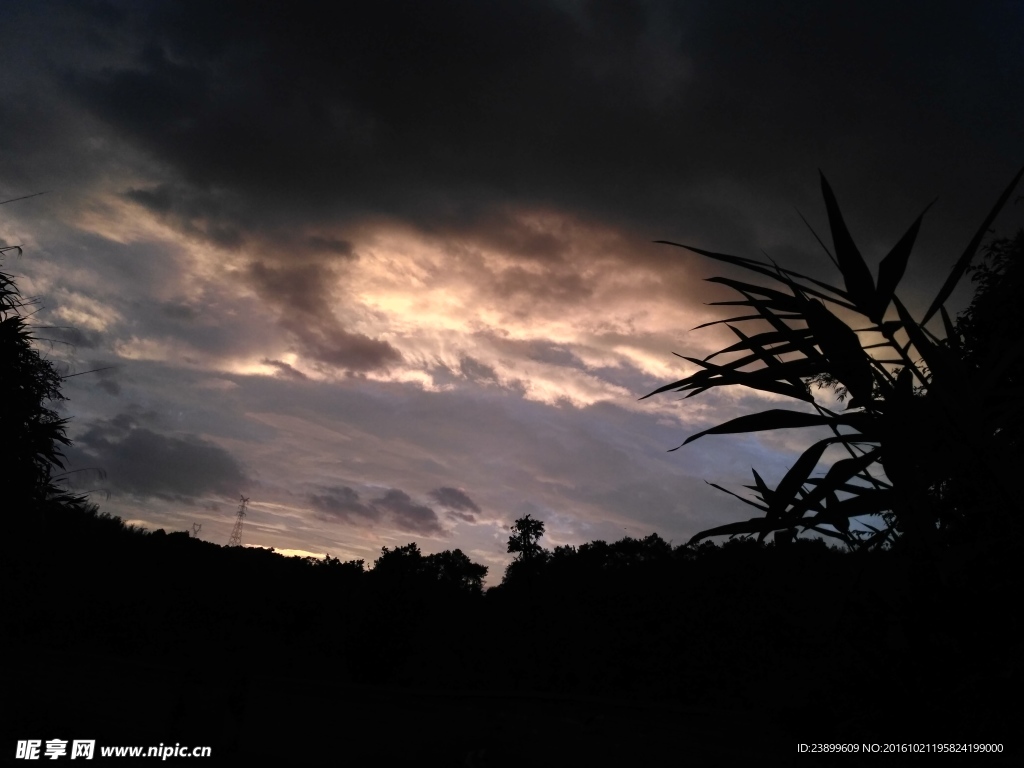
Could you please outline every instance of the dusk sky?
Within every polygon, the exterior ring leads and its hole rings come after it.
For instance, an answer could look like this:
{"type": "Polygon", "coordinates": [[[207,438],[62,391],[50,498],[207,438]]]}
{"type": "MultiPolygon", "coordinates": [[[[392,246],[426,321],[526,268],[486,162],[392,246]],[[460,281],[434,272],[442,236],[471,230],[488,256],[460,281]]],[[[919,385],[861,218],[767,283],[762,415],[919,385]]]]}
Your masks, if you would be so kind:
{"type": "MultiPolygon", "coordinates": [[[[43,351],[69,374],[106,369],[66,379],[71,469],[102,468],[75,476],[102,509],[148,529],[189,530],[226,545],[240,493],[251,499],[242,542],[293,554],[374,560],[382,548],[416,541],[425,553],[459,548],[501,580],[511,522],[527,513],[546,522],[545,547],[657,533],[679,545],[704,528],[749,517],[750,509],[704,482],[739,489],[754,467],[772,485],[813,437],[811,432],[708,437],[671,453],[691,433],[767,405],[772,398],[749,391],[714,390],[681,403],[675,395],[639,398],[693,370],[672,352],[702,357],[731,342],[725,326],[689,331],[729,313],[704,303],[733,297],[705,280],[723,267],[656,239],[775,261],[829,281],[839,277],[796,210],[830,243],[818,172],[825,174],[872,269],[933,198],[899,295],[919,318],[976,229],[1024,160],[1024,5],[1019,2],[631,2],[626,0],[336,3],[5,1],[0,8],[0,200],[47,193],[0,207],[0,243],[25,247],[2,261],[26,295],[40,297],[43,351]]],[[[1011,235],[1024,221],[1024,203],[1010,203],[994,225],[996,235],[1011,235]]],[[[968,282],[949,305],[961,309],[971,297],[968,282]]]]}

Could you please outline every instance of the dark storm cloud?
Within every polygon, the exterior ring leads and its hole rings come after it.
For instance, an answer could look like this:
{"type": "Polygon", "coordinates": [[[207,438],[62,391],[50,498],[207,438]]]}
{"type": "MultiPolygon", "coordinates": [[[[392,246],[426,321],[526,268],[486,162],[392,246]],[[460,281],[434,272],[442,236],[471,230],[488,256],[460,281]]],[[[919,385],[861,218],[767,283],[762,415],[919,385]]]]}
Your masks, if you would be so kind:
{"type": "Polygon", "coordinates": [[[258,304],[248,299],[239,300],[204,292],[187,301],[166,301],[156,302],[133,300],[125,306],[125,313],[131,315],[132,322],[115,329],[124,341],[137,334],[142,327],[149,338],[163,342],[173,348],[186,348],[182,359],[222,359],[249,352],[262,352],[269,334],[265,329],[245,328],[245,316],[240,317],[240,311],[250,311],[258,304]]]}
{"type": "Polygon", "coordinates": [[[481,511],[478,505],[461,489],[444,486],[430,492],[430,496],[442,506],[448,509],[450,515],[465,522],[473,523],[477,521],[476,515],[481,511]]]}
{"type": "Polygon", "coordinates": [[[114,397],[120,396],[122,389],[119,379],[122,373],[123,366],[100,360],[91,360],[86,363],[82,371],[90,371],[88,375],[95,378],[95,386],[114,397]]]}
{"type": "Polygon", "coordinates": [[[478,211],[462,210],[463,220],[456,225],[463,230],[470,229],[476,231],[488,246],[504,254],[521,257],[525,260],[539,264],[556,265],[562,263],[573,244],[571,234],[551,228],[550,223],[521,217],[514,208],[498,204],[488,210],[478,211]]]}
{"type": "Polygon", "coordinates": [[[379,510],[372,505],[361,502],[359,494],[347,485],[324,489],[323,494],[311,494],[308,499],[319,518],[333,522],[340,521],[352,523],[365,524],[379,520],[381,515],[379,510]]]}
{"type": "Polygon", "coordinates": [[[201,237],[223,248],[235,249],[243,245],[242,225],[249,224],[241,213],[226,210],[217,196],[193,190],[183,185],[162,184],[148,189],[130,189],[123,192],[124,197],[148,210],[164,222],[189,235],[201,237]]]}
{"type": "Polygon", "coordinates": [[[144,208],[163,222],[188,235],[201,238],[226,249],[239,249],[251,240],[251,233],[260,233],[266,239],[287,243],[288,256],[293,259],[296,255],[313,256],[320,255],[334,259],[351,260],[357,258],[352,241],[337,237],[314,234],[296,238],[288,223],[275,223],[274,217],[259,216],[251,201],[222,190],[213,191],[180,183],[172,184],[164,183],[144,188],[131,188],[122,192],[122,197],[144,208]]]}
{"type": "Polygon", "coordinates": [[[397,489],[389,489],[382,496],[364,502],[357,491],[347,486],[337,486],[323,489],[320,493],[310,494],[307,498],[317,518],[329,522],[341,522],[363,527],[385,522],[403,531],[437,536],[444,533],[436,512],[428,506],[415,503],[407,493],[397,489]]]}
{"type": "Polygon", "coordinates": [[[306,243],[309,248],[314,251],[326,253],[347,258],[354,258],[355,254],[352,243],[350,241],[338,238],[313,235],[307,238],[306,243]]]}
{"type": "MultiPolygon", "coordinates": [[[[470,236],[510,255],[554,265],[563,261],[567,238],[550,227],[524,225],[523,210],[559,211],[617,226],[644,240],[699,232],[723,249],[761,247],[757,218],[800,233],[792,204],[817,211],[816,167],[824,167],[849,209],[884,230],[903,227],[933,195],[949,190],[959,204],[991,177],[1009,178],[1020,159],[1016,127],[1024,122],[1024,101],[1012,98],[1024,81],[1024,21],[1016,4],[929,3],[927,9],[876,0],[841,6],[829,3],[697,2],[380,2],[345,6],[344,23],[333,23],[335,10],[319,3],[264,4],[239,2],[115,3],[116,13],[47,15],[26,4],[13,19],[27,27],[14,45],[42,24],[53,25],[56,45],[30,74],[63,88],[63,103],[79,105],[175,177],[125,194],[176,226],[226,245],[260,235],[339,259],[353,258],[344,238],[293,231],[297,226],[360,221],[369,216],[399,219],[434,233],[470,236]]],[[[0,130],[59,146],[77,122],[30,119],[53,113],[30,99],[7,117],[0,130]]],[[[374,358],[374,352],[351,339],[328,358],[374,358]]],[[[977,214],[957,208],[933,225],[966,239],[947,219],[977,214]]]]}
{"type": "Polygon", "coordinates": [[[118,382],[110,380],[102,380],[97,383],[98,387],[112,396],[119,396],[121,393],[121,387],[118,382]]]}
{"type": "Polygon", "coordinates": [[[390,489],[383,496],[373,499],[370,503],[377,509],[388,513],[393,523],[399,528],[405,531],[427,535],[439,535],[444,533],[436,512],[428,506],[416,504],[407,493],[397,489],[390,489]]]}
{"type": "Polygon", "coordinates": [[[297,380],[305,380],[309,379],[306,375],[289,364],[282,361],[265,358],[260,362],[266,365],[270,365],[278,369],[279,372],[286,377],[297,380]]]}
{"type": "Polygon", "coordinates": [[[514,358],[523,358],[551,365],[572,368],[585,368],[584,362],[566,345],[552,342],[541,339],[520,339],[506,338],[497,334],[480,332],[476,336],[485,340],[501,355],[508,355],[514,358]]]}
{"type": "Polygon", "coordinates": [[[116,417],[95,423],[75,441],[75,451],[68,457],[77,459],[76,464],[94,466],[106,471],[110,486],[136,495],[169,498],[192,498],[209,493],[235,495],[249,482],[243,467],[231,454],[210,441],[191,435],[179,437],[159,433],[139,425],[138,420],[130,414],[121,414],[116,417]]]}
{"type": "MultiPolygon", "coordinates": [[[[190,4],[135,11],[138,43],[127,65],[66,75],[68,93],[127,138],[174,168],[193,193],[170,196],[166,190],[133,193],[138,201],[200,230],[194,211],[219,208],[216,189],[236,192],[264,213],[260,227],[288,217],[288,211],[327,212],[342,219],[367,213],[393,214],[431,230],[474,230],[488,235],[497,248],[531,258],[558,259],[564,243],[550,232],[529,230],[499,211],[495,203],[589,207],[596,201],[621,209],[624,199],[642,206],[635,193],[678,152],[659,156],[670,131],[638,141],[653,114],[667,116],[678,109],[686,57],[677,35],[659,33],[679,26],[661,12],[650,16],[638,6],[632,24],[608,26],[603,13],[575,16],[547,3],[453,4],[382,3],[348,7],[344,24],[326,24],[325,7],[302,3],[287,8],[246,3],[190,4]],[[629,190],[609,181],[607,164],[627,163],[630,173],[629,190]],[[651,107],[651,88],[661,93],[651,107]]],[[[671,131],[671,148],[678,147],[676,130],[671,131]]]]}
{"type": "Polygon", "coordinates": [[[188,321],[197,319],[200,315],[199,311],[193,307],[181,303],[173,302],[165,302],[160,305],[160,309],[163,314],[172,319],[180,321],[188,321]]]}
{"type": "Polygon", "coordinates": [[[496,382],[498,377],[494,368],[478,360],[471,356],[467,355],[461,358],[459,362],[459,372],[469,380],[475,382],[496,382]]]}
{"type": "Polygon", "coordinates": [[[280,310],[279,324],[293,335],[301,353],[329,366],[355,371],[362,371],[385,367],[400,360],[401,354],[389,343],[345,330],[335,316],[331,307],[330,287],[337,278],[330,266],[316,263],[274,267],[258,261],[251,265],[250,277],[263,299],[280,310]]]}
{"type": "Polygon", "coordinates": [[[447,509],[449,517],[474,525],[478,520],[477,516],[480,512],[479,507],[461,490],[448,487],[441,487],[430,494],[439,504],[447,509]]]}
{"type": "Polygon", "coordinates": [[[503,270],[497,275],[493,288],[494,292],[504,298],[516,297],[517,299],[528,298],[535,301],[556,301],[562,303],[575,303],[589,298],[594,290],[579,274],[572,272],[540,274],[515,266],[503,270]]]}
{"type": "MultiPolygon", "coordinates": [[[[373,2],[347,8],[345,24],[328,24],[322,4],[182,3],[151,8],[133,65],[75,80],[88,107],[176,166],[198,186],[223,185],[264,195],[273,183],[298,202],[342,200],[431,222],[466,218],[489,193],[539,201],[549,194],[640,211],[659,200],[673,177],[717,174],[723,153],[750,161],[752,174],[775,165],[777,153],[822,143],[824,136],[854,148],[891,134],[880,146],[914,141],[902,131],[942,121],[948,148],[981,117],[971,109],[1020,78],[1020,14],[1007,3],[965,11],[955,3],[931,3],[926,14],[913,7],[881,2],[838,8],[814,2],[775,5],[756,2],[690,3],[590,2],[574,7],[518,0],[499,4],[373,2]],[[423,183],[443,183],[450,193],[423,198],[423,183]],[[900,110],[902,125],[881,122],[900,110]],[[963,110],[949,110],[951,95],[963,110]]],[[[988,115],[994,138],[1011,136],[997,119],[1022,110],[1006,99],[1006,115],[988,115]]],[[[551,244],[533,243],[523,248],[544,253],[551,244]]]]}

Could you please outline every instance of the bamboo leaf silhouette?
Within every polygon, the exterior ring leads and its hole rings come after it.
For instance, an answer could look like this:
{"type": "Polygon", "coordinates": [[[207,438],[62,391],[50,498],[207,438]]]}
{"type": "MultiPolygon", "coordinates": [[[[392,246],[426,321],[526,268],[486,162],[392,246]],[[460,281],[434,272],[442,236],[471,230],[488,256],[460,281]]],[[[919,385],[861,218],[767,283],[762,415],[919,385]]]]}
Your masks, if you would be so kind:
{"type": "Polygon", "coordinates": [[[848,292],[793,271],[779,268],[774,265],[750,259],[705,250],[697,247],[664,240],[659,240],[654,243],[679,247],[710,258],[739,266],[775,279],[784,281],[784,278],[806,279],[841,298],[839,299],[826,295],[815,289],[805,286],[800,286],[803,291],[808,294],[852,310],[857,311],[857,307],[850,303],[848,292]]]}
{"type": "Polygon", "coordinates": [[[768,507],[757,503],[749,499],[743,497],[717,484],[705,481],[709,485],[723,492],[732,496],[749,505],[766,512],[770,509],[768,507]]]}
{"type": "Polygon", "coordinates": [[[812,490],[794,504],[787,514],[792,523],[799,522],[806,512],[822,502],[830,494],[842,491],[853,493],[858,495],[880,493],[877,489],[849,484],[849,481],[879,460],[880,452],[878,448],[861,456],[841,460],[834,463],[823,478],[807,481],[813,486],[812,490]]]}
{"type": "Polygon", "coordinates": [[[894,297],[893,301],[910,340],[918,351],[925,363],[932,372],[940,375],[948,372],[952,366],[951,361],[943,349],[932,342],[925,334],[920,326],[914,322],[909,313],[898,298],[894,297]]]}
{"type": "Polygon", "coordinates": [[[706,435],[719,434],[731,434],[826,425],[835,421],[832,417],[780,409],[773,409],[765,412],[740,417],[700,432],[686,439],[682,445],[686,445],[706,435]]]}
{"type": "Polygon", "coordinates": [[[833,192],[824,175],[820,173],[822,193],[824,197],[833,238],[833,243],[837,260],[844,279],[846,288],[852,302],[861,313],[867,315],[871,313],[870,307],[874,304],[875,288],[870,272],[848,230],[833,192]]]}
{"type": "Polygon", "coordinates": [[[783,509],[787,508],[796,501],[797,493],[808,480],[811,474],[819,462],[825,450],[830,446],[848,439],[842,435],[826,438],[814,444],[804,451],[777,486],[775,495],[777,504],[783,509]]]}
{"type": "Polygon", "coordinates": [[[959,351],[961,350],[959,335],[949,315],[944,306],[940,306],[939,311],[943,322],[943,326],[946,334],[946,340],[954,350],[959,351]]]}
{"type": "Polygon", "coordinates": [[[782,528],[763,518],[753,518],[747,521],[733,523],[720,526],[698,533],[689,540],[689,544],[694,544],[706,538],[721,535],[732,535],[762,533],[768,533],[782,528]]]}
{"type": "Polygon", "coordinates": [[[864,401],[871,400],[873,378],[868,357],[863,350],[855,333],[823,305],[813,300],[806,303],[805,313],[808,324],[819,346],[831,365],[833,375],[857,398],[864,401]]]}
{"type": "Polygon", "coordinates": [[[869,317],[875,324],[880,324],[888,307],[903,276],[924,215],[935,202],[931,201],[917,218],[908,230],[887,255],[883,259],[879,265],[877,291],[873,311],[869,317]]]}
{"type": "MultiPolygon", "coordinates": [[[[744,321],[762,319],[762,315],[758,314],[756,315],[747,315],[735,318],[718,320],[706,322],[692,328],[691,331],[698,330],[720,324],[727,323],[744,321]]],[[[788,319],[795,320],[803,320],[802,315],[793,314],[795,315],[778,315],[777,317],[782,320],[788,319]]]]}

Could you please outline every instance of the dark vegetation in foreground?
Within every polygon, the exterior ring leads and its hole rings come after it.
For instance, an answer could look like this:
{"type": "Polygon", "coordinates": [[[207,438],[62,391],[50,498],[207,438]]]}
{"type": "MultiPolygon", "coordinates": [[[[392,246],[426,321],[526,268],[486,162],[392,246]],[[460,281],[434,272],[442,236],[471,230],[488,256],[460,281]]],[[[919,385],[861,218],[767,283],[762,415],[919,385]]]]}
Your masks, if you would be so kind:
{"type": "MultiPolygon", "coordinates": [[[[51,509],[36,547],[9,547],[4,566],[6,637],[20,651],[23,677],[13,720],[23,733],[62,721],[121,742],[216,744],[225,754],[285,750],[314,723],[334,731],[306,734],[326,740],[296,748],[326,755],[336,741],[356,738],[355,755],[395,730],[425,727],[423,718],[447,716],[418,737],[449,758],[478,744],[497,766],[509,755],[528,760],[509,732],[525,729],[537,744],[568,737],[578,751],[586,739],[654,759],[675,753],[675,737],[691,739],[688,755],[700,754],[734,727],[767,740],[732,742],[736,754],[767,754],[788,738],[889,739],[923,721],[941,733],[1009,738],[1021,716],[1011,705],[1022,684],[1017,607],[1005,587],[1018,583],[1022,547],[1013,541],[959,567],[951,549],[941,593],[928,605],[917,600],[916,574],[900,550],[843,552],[817,539],[765,544],[748,539],[674,547],[657,536],[560,548],[515,561],[501,585],[483,592],[479,580],[481,568],[458,556],[448,570],[410,545],[383,554],[372,570],[357,562],[286,557],[266,549],[221,547],[181,533],[142,532],[91,509],[51,509]],[[656,732],[609,736],[606,729],[653,727],[669,717],[656,732]],[[615,707],[641,707],[627,717],[615,707]]],[[[432,751],[415,742],[398,756],[432,751]]]]}

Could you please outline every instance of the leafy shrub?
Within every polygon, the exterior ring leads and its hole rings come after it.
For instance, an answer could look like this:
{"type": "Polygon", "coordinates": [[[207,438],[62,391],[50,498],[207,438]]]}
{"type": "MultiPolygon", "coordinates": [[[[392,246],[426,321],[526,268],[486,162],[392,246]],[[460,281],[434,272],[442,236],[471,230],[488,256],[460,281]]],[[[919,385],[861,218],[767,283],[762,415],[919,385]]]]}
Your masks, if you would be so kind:
{"type": "MultiPolygon", "coordinates": [[[[70,495],[55,482],[54,469],[64,470],[62,447],[71,445],[65,430],[67,420],[60,417],[52,405],[66,399],[60,391],[62,380],[52,362],[42,357],[33,344],[34,337],[22,311],[30,302],[23,299],[13,277],[0,271],[0,463],[6,479],[5,496],[16,510],[38,510],[47,501],[80,502],[78,497],[70,495]]],[[[14,247],[0,248],[2,253],[21,249],[14,247]]]]}

